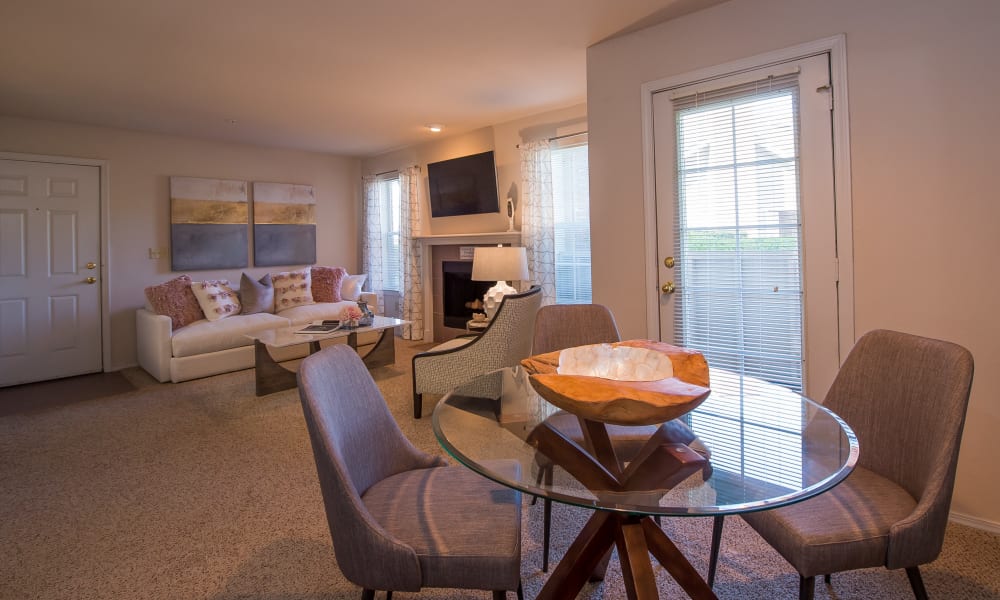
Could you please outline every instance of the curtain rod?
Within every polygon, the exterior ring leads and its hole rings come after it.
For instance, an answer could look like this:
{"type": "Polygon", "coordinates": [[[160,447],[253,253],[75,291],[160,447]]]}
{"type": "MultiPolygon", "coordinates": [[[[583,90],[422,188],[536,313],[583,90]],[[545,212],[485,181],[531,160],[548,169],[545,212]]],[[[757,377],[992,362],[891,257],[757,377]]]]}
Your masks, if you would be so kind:
{"type": "MultiPolygon", "coordinates": [[[[554,141],[575,136],[584,135],[588,133],[588,131],[584,131],[580,132],[561,135],[553,137],[548,138],[548,141],[554,141]]],[[[520,144],[516,144],[516,148],[520,148],[520,144]]]]}
{"type": "MultiPolygon", "coordinates": [[[[390,170],[374,174],[373,176],[378,177],[384,175],[386,175],[392,173],[397,173],[401,170],[399,169],[392,169],[390,170]]],[[[420,165],[413,165],[413,168],[420,169],[420,165]]]]}

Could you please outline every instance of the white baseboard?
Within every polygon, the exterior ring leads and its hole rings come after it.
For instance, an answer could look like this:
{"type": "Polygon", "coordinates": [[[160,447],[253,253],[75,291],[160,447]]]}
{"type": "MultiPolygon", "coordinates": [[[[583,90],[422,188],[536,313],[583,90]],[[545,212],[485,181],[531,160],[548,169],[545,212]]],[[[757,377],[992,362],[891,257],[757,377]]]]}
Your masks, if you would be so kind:
{"type": "Polygon", "coordinates": [[[956,523],[989,532],[1000,534],[1000,523],[952,511],[949,515],[949,520],[956,523]]]}

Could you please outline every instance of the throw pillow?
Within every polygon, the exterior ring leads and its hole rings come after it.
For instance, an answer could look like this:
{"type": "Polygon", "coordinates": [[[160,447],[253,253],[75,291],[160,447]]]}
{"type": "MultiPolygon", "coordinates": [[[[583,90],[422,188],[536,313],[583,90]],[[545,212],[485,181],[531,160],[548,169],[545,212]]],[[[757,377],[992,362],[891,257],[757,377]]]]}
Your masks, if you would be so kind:
{"type": "Polygon", "coordinates": [[[361,295],[363,285],[367,277],[367,274],[360,274],[358,275],[346,275],[343,279],[340,290],[341,299],[346,300],[357,301],[361,295]]]}
{"type": "Polygon", "coordinates": [[[274,289],[270,274],[265,274],[259,281],[255,281],[244,272],[241,277],[239,294],[242,305],[242,314],[274,313],[274,289]]]}
{"type": "Polygon", "coordinates": [[[182,275],[161,284],[144,288],[145,295],[154,313],[171,317],[173,331],[194,322],[205,318],[199,303],[191,288],[191,278],[186,275],[182,275]]]}
{"type": "Polygon", "coordinates": [[[274,286],[275,302],[275,312],[280,312],[298,306],[314,304],[311,288],[311,269],[307,267],[298,271],[284,272],[272,274],[272,281],[274,286]]]}
{"type": "Polygon", "coordinates": [[[312,294],[315,302],[338,302],[342,301],[341,292],[342,279],[347,275],[346,269],[339,267],[311,267],[312,289],[312,294]]]}
{"type": "Polygon", "coordinates": [[[228,280],[210,280],[199,282],[192,282],[191,288],[198,301],[205,316],[210,321],[216,321],[226,317],[239,314],[241,310],[241,305],[236,294],[230,286],[228,280]]]}

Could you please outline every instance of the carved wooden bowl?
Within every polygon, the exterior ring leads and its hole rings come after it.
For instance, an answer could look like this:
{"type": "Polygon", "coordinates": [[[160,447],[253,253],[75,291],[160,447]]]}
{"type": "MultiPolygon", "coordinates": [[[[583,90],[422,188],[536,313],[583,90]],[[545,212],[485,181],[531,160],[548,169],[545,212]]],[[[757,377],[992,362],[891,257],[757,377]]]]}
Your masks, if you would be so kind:
{"type": "Polygon", "coordinates": [[[648,425],[661,423],[678,417],[696,408],[710,394],[707,362],[701,353],[653,340],[632,340],[622,342],[575,348],[530,357],[520,361],[530,375],[529,379],[535,391],[556,407],[590,420],[621,425],[648,425]]]}

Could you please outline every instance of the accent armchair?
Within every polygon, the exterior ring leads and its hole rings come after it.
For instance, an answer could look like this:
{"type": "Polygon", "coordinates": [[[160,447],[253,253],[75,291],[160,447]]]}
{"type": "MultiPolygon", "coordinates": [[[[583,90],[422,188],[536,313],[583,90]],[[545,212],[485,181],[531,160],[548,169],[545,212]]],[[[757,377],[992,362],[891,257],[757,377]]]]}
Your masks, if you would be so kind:
{"type": "MultiPolygon", "coordinates": [[[[542,300],[541,287],[535,286],[526,292],[504,296],[495,316],[480,336],[459,337],[439,345],[432,349],[414,356],[412,362],[414,418],[422,418],[422,397],[424,393],[444,394],[476,377],[497,369],[518,365],[520,360],[530,355],[535,319],[542,300]]],[[[484,397],[489,395],[489,390],[467,390],[471,393],[478,393],[484,397]]]]}
{"type": "MultiPolygon", "coordinates": [[[[800,599],[810,600],[814,595],[815,577],[840,571],[881,566],[906,570],[915,598],[927,599],[918,565],[933,561],[940,553],[948,517],[962,432],[973,378],[974,360],[967,349],[952,343],[886,330],[875,330],[864,335],[849,354],[823,404],[841,416],[856,432],[861,447],[858,465],[848,478],[830,491],[798,504],[741,516],[797,570],[800,576],[800,599]]],[[[718,552],[718,535],[714,535],[710,570],[713,574],[718,552]]],[[[721,534],[721,519],[716,520],[717,529],[721,534]]]]}
{"type": "Polygon", "coordinates": [[[362,600],[372,600],[375,590],[419,591],[422,587],[436,587],[492,590],[495,598],[504,598],[507,590],[517,590],[519,599],[524,599],[520,583],[520,495],[462,467],[451,467],[442,459],[417,450],[400,431],[372,377],[355,351],[343,345],[333,345],[303,360],[298,375],[300,396],[312,446],[337,563],[347,579],[363,588],[362,600]]]}

